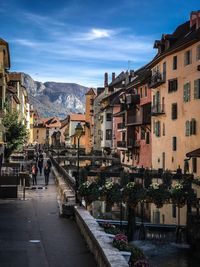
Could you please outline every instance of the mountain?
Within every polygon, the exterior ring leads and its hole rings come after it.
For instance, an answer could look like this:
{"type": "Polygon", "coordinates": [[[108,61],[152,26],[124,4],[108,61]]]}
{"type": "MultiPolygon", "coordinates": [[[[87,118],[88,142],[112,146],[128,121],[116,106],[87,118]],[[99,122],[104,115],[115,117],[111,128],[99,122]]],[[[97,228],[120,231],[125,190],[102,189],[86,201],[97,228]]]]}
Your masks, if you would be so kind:
{"type": "Polygon", "coordinates": [[[38,112],[41,117],[49,117],[56,116],[60,118],[64,118],[67,114],[72,113],[85,113],[85,94],[89,89],[89,88],[73,83],[65,83],[49,82],[41,83],[43,82],[34,81],[28,74],[22,73],[22,83],[27,89],[29,97],[30,102],[38,112]]]}

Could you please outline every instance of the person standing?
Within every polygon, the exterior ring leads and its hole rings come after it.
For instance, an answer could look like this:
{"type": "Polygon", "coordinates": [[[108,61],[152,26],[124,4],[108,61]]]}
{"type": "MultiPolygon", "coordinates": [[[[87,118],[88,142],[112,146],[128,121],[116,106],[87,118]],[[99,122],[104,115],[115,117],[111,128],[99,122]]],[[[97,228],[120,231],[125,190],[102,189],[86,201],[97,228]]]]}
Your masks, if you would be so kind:
{"type": "Polygon", "coordinates": [[[41,150],[39,151],[38,162],[38,167],[40,171],[40,175],[42,175],[43,163],[44,158],[41,150]]]}
{"type": "Polygon", "coordinates": [[[32,165],[31,174],[32,172],[33,185],[37,185],[37,179],[38,169],[36,164],[35,163],[32,165]]]}
{"type": "Polygon", "coordinates": [[[45,183],[45,186],[47,186],[49,182],[49,180],[50,170],[51,170],[49,165],[47,162],[44,168],[45,183]]]}

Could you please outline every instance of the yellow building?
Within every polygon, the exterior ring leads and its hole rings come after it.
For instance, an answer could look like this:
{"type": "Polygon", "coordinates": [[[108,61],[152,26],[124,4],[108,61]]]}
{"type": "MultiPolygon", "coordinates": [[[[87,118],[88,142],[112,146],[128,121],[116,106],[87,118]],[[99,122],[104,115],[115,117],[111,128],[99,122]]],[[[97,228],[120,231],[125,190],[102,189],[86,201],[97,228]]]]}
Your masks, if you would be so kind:
{"type": "Polygon", "coordinates": [[[93,134],[94,118],[93,120],[94,112],[93,108],[94,100],[96,95],[93,89],[91,88],[86,94],[86,102],[85,119],[85,149],[86,153],[90,153],[92,149],[92,140],[93,134]]]}
{"type": "MultiPolygon", "coordinates": [[[[179,167],[183,170],[193,173],[198,177],[200,174],[200,159],[194,158],[188,161],[186,155],[190,151],[200,148],[200,57],[200,11],[191,13],[190,21],[178,26],[176,30],[171,34],[163,34],[160,40],[155,41],[154,48],[158,48],[158,53],[148,66],[152,72],[152,76],[150,86],[152,89],[152,126],[153,130],[152,137],[152,166],[155,170],[161,168],[167,170],[176,171],[179,167]],[[189,169],[187,163],[189,163],[189,169]]],[[[172,213],[165,210],[164,214],[167,219],[166,223],[174,222],[172,213]]],[[[182,223],[184,223],[185,216],[183,216],[182,223]]]]}

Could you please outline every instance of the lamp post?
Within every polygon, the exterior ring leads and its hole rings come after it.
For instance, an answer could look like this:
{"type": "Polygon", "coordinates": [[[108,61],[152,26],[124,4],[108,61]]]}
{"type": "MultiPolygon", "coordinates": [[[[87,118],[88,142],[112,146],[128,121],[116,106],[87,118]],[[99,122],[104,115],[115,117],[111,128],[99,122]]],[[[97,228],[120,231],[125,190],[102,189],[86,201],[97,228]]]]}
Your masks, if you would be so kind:
{"type": "Polygon", "coordinates": [[[75,197],[76,203],[79,203],[77,191],[78,191],[79,183],[79,158],[80,154],[79,156],[80,150],[79,152],[80,148],[80,139],[82,135],[83,131],[83,127],[82,127],[81,123],[78,123],[75,129],[75,134],[78,140],[77,153],[77,173],[75,183],[76,181],[75,186],[75,197]]]}

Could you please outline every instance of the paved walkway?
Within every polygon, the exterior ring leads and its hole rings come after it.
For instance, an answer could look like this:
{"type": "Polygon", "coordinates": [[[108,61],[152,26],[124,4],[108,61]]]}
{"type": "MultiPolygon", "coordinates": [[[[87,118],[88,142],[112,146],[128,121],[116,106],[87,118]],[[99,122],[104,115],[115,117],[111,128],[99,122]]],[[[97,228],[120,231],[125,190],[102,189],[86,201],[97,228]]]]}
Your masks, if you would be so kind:
{"type": "Polygon", "coordinates": [[[26,192],[26,200],[0,200],[0,266],[3,267],[93,267],[97,265],[92,255],[88,249],[73,219],[60,218],[58,209],[56,187],[52,176],[50,176],[50,183],[47,189],[43,188],[44,184],[44,176],[38,176],[38,185],[44,189],[28,190],[26,192]]]}

